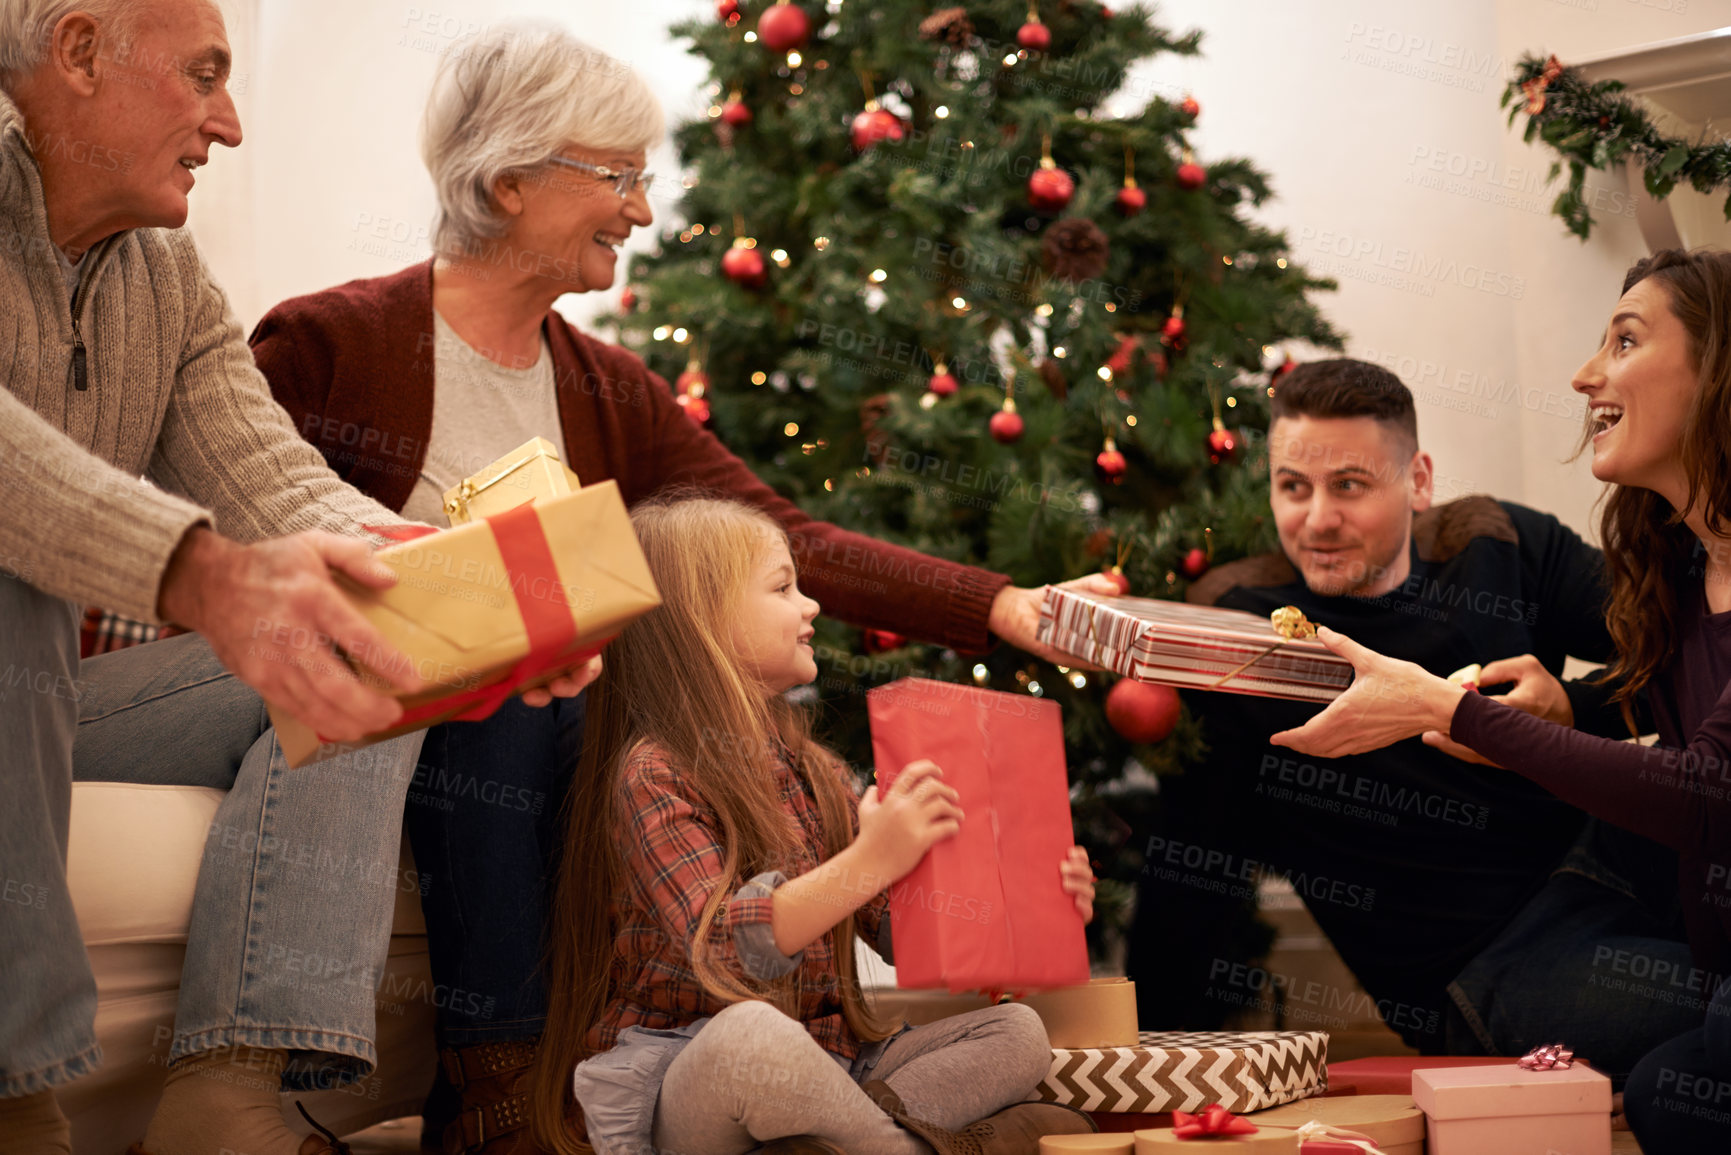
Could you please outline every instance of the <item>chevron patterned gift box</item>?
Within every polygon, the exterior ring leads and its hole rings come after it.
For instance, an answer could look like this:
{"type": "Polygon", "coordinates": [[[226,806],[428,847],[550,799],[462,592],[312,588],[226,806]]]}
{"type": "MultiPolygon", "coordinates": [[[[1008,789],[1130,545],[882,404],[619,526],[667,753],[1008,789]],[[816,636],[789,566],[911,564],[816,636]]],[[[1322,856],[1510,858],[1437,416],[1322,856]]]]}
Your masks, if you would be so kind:
{"type": "Polygon", "coordinates": [[[1142,1032],[1138,1046],[1054,1050],[1051,1071],[1036,1091],[1037,1098],[1087,1111],[1123,1113],[1195,1112],[1213,1102],[1234,1113],[1261,1110],[1325,1092],[1328,1034],[1316,1031],[1271,1031],[1267,1032],[1142,1032]]]}

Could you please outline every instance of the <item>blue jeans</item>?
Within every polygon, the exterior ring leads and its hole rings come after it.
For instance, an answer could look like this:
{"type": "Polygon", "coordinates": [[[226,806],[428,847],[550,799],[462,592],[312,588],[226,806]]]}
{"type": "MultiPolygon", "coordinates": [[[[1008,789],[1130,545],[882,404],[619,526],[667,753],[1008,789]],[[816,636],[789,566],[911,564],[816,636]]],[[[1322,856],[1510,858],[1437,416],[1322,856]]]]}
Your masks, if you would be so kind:
{"type": "Polygon", "coordinates": [[[1707,994],[1689,991],[1692,955],[1676,926],[1675,856],[1657,845],[1592,818],[1577,842],[1548,882],[1448,987],[1454,1004],[1446,1027],[1448,1051],[1453,1054],[1520,1055],[1540,1044],[1562,1041],[1621,1087],[1637,1061],[1662,1042],[1701,1024],[1707,994]]]}
{"type": "Polygon", "coordinates": [[[1637,1064],[1625,1087],[1625,1108],[1632,1130],[1646,1155],[1669,1155],[1674,1152],[1720,1152],[1731,1150],[1731,979],[1721,983],[1709,1003],[1704,1024],[1654,1049],[1637,1064]]]}
{"type": "Polygon", "coordinates": [[[6,877],[42,885],[48,897],[42,908],[0,902],[0,971],[18,997],[0,1001],[0,1095],[19,1095],[68,1082],[98,1064],[93,1028],[95,988],[64,880],[66,837],[72,780],[211,786],[228,791],[209,830],[194,901],[170,1060],[212,1048],[242,1044],[290,1051],[284,1086],[298,1091],[331,1087],[367,1074],[375,1066],[374,998],[387,953],[398,871],[402,802],[423,736],[420,732],[293,771],[287,767],[260,698],[221,667],[202,638],[191,634],[78,662],[75,608],[12,579],[0,578],[0,663],[39,673],[29,688],[0,695],[0,744],[16,799],[0,809],[0,865],[6,877]]]}
{"type": "Polygon", "coordinates": [[[547,1001],[541,970],[546,912],[563,838],[563,803],[583,740],[584,696],[533,709],[514,698],[486,721],[444,724],[429,730],[408,796],[405,823],[419,872],[430,881],[422,905],[427,927],[441,1041],[452,1046],[537,1037],[544,1028],[547,1001]]]}

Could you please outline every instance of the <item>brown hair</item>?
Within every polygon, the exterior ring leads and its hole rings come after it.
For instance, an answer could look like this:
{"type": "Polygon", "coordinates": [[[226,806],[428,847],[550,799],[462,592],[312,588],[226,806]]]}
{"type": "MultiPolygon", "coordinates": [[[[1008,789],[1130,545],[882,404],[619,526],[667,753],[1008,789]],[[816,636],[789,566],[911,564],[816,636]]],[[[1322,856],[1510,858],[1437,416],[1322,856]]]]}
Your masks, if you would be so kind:
{"type": "Polygon", "coordinates": [[[1283,417],[1306,416],[1318,418],[1370,417],[1401,434],[1416,452],[1418,444],[1416,413],[1412,394],[1395,374],[1377,365],[1353,359],[1337,358],[1300,364],[1289,371],[1275,385],[1271,403],[1271,422],[1283,417]]]}
{"type": "MultiPolygon", "coordinates": [[[[709,928],[720,906],[752,875],[785,866],[799,836],[777,802],[772,752],[779,742],[816,799],[824,834],[823,858],[833,857],[852,841],[854,798],[837,770],[840,759],[811,739],[806,714],[780,694],[766,694],[740,667],[731,646],[731,620],[768,541],[786,537],[780,525],[756,508],[721,499],[684,497],[638,505],[632,522],[664,603],[658,610],[634,622],[609,646],[602,675],[588,692],[583,754],[567,801],[565,838],[551,909],[548,974],[549,1012],[534,1079],[532,1119],[537,1142],[563,1155],[581,1151],[584,1140],[567,1125],[574,1066],[589,1055],[587,1036],[608,1005],[615,930],[611,915],[623,871],[614,836],[629,823],[619,809],[622,770],[640,744],[653,743],[666,753],[719,824],[726,864],[697,924],[709,928]]],[[[762,999],[797,1017],[798,972],[774,983],[755,983],[730,971],[713,957],[708,934],[696,934],[687,946],[690,965],[710,996],[727,1003],[762,999]]],[[[887,1036],[864,1005],[854,971],[854,918],[849,914],[829,932],[846,1021],[862,1040],[887,1036]]]]}
{"type": "MultiPolygon", "coordinates": [[[[1713,250],[1662,250],[1632,265],[1625,277],[1622,292],[1651,277],[1664,288],[1671,312],[1685,328],[1698,387],[1677,450],[1689,487],[1683,508],[1674,510],[1663,496],[1647,489],[1614,485],[1603,496],[1600,533],[1610,584],[1606,618],[1617,653],[1602,678],[1618,683],[1612,700],[1618,701],[1633,733],[1632,700],[1674,656],[1679,625],[1677,594],[1699,541],[1682,520],[1690,510],[1699,509],[1710,532],[1720,533],[1731,511],[1731,342],[1725,330],[1731,316],[1731,253],[1713,250]]],[[[1594,425],[1590,410],[1577,455],[1590,445],[1594,425]]]]}

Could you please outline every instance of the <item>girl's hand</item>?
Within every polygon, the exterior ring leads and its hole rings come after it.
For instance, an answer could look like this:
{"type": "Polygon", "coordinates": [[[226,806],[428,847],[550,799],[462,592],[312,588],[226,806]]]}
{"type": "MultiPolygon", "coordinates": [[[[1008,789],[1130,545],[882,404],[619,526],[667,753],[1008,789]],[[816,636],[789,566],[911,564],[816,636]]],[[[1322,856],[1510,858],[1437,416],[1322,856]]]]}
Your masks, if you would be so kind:
{"type": "Polygon", "coordinates": [[[1074,897],[1076,906],[1085,924],[1091,922],[1095,892],[1095,877],[1091,868],[1086,850],[1080,846],[1073,846],[1059,865],[1062,890],[1074,897]]]}
{"type": "Polygon", "coordinates": [[[929,760],[920,760],[906,765],[887,795],[880,797],[877,785],[867,788],[858,805],[860,829],[855,845],[877,873],[893,884],[915,868],[932,845],[955,834],[963,817],[957,790],[941,781],[942,770],[929,760]]]}
{"type": "Polygon", "coordinates": [[[1319,628],[1318,638],[1327,648],[1351,661],[1357,674],[1349,689],[1303,726],[1273,734],[1269,742],[1315,756],[1332,757],[1368,752],[1431,730],[1447,731],[1464,689],[1430,673],[1414,663],[1385,657],[1326,627],[1319,628]]]}

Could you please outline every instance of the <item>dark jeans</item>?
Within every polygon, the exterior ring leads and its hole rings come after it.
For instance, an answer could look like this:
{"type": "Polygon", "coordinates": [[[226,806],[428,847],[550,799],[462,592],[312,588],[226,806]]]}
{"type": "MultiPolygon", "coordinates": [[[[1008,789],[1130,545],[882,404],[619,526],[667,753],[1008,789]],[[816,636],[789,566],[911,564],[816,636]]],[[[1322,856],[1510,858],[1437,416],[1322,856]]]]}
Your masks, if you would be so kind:
{"type": "Polygon", "coordinates": [[[486,721],[449,723],[429,730],[408,796],[404,822],[425,888],[423,900],[441,1044],[454,1046],[535,1037],[543,1030],[547,1005],[542,973],[545,916],[564,835],[561,821],[566,793],[582,745],[584,696],[533,709],[514,698],[486,721]]]}
{"type": "Polygon", "coordinates": [[[1638,1061],[1660,1043],[1699,1025],[1709,996],[1678,925],[1674,855],[1649,841],[1597,820],[1589,820],[1580,838],[1548,882],[1448,987],[1453,1003],[1446,1029],[1449,1054],[1519,1055],[1542,1043],[1563,1042],[1621,1087],[1638,1061]]]}
{"type": "Polygon", "coordinates": [[[1632,1130],[1646,1155],[1731,1151],[1731,979],[1720,984],[1707,1009],[1706,1023],[1656,1048],[1636,1065],[1625,1087],[1625,1107],[1632,1130]]]}

